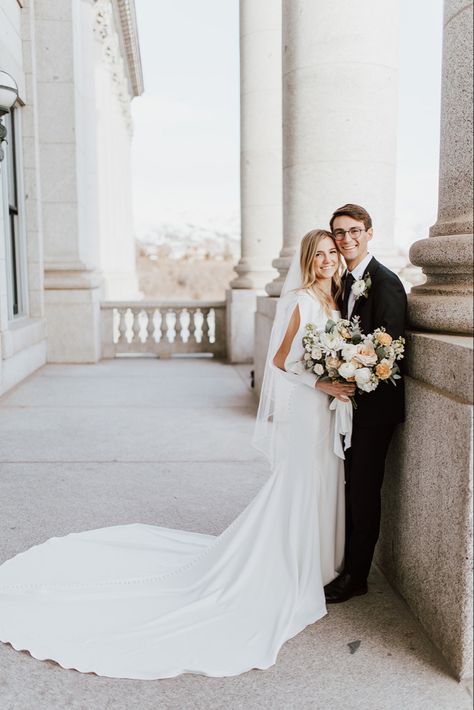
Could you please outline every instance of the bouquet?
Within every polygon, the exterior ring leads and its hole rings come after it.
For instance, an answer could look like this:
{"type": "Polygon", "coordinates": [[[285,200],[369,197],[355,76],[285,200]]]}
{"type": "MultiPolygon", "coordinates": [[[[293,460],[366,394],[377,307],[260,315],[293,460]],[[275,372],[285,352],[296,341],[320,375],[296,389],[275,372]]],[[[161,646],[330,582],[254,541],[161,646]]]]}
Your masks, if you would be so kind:
{"type": "MultiPolygon", "coordinates": [[[[370,392],[376,389],[381,382],[396,384],[396,380],[401,379],[400,370],[397,362],[404,357],[405,340],[402,336],[395,340],[382,327],[367,335],[363,334],[360,327],[360,319],[357,315],[352,321],[341,319],[336,321],[329,319],[324,330],[318,330],[311,322],[306,325],[303,340],[304,350],[304,366],[322,378],[337,382],[354,382],[359,392],[370,392]]],[[[352,397],[353,407],[357,406],[352,397]]]]}

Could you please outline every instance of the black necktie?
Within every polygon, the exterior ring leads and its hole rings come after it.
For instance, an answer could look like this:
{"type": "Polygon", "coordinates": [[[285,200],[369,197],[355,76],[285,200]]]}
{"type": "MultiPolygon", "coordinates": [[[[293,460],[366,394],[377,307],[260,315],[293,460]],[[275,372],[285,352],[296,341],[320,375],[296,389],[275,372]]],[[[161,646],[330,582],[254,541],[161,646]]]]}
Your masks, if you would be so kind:
{"type": "Polygon", "coordinates": [[[352,285],[355,281],[354,276],[349,272],[345,275],[344,284],[344,291],[342,305],[342,318],[347,319],[348,317],[348,303],[352,285]]]}

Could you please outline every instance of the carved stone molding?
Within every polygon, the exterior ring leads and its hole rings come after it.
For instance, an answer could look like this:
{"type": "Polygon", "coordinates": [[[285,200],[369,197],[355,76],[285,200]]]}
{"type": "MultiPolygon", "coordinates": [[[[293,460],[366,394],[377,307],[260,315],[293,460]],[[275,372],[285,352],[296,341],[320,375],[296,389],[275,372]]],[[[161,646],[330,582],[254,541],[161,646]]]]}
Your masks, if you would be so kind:
{"type": "Polygon", "coordinates": [[[130,106],[132,95],[127,75],[122,45],[116,27],[113,6],[111,0],[88,0],[95,8],[95,14],[93,31],[96,38],[101,45],[103,60],[109,67],[115,93],[120,105],[127,129],[131,134],[132,128],[132,120],[130,106]]]}

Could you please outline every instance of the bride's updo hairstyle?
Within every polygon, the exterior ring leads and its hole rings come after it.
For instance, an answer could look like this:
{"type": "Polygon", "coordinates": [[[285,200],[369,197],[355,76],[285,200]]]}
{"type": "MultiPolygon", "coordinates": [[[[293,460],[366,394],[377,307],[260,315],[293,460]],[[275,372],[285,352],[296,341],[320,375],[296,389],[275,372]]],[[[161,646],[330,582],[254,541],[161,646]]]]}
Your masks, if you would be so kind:
{"type": "MultiPolygon", "coordinates": [[[[328,231],[321,229],[315,229],[307,233],[302,239],[300,249],[300,263],[302,278],[302,283],[301,288],[313,290],[316,294],[321,302],[327,315],[331,316],[332,305],[331,301],[327,295],[319,286],[314,267],[314,259],[318,251],[320,242],[326,238],[330,238],[336,249],[336,244],[333,235],[328,231]]],[[[342,290],[341,281],[341,256],[337,250],[338,267],[332,279],[332,292],[333,298],[336,302],[342,290]]]]}

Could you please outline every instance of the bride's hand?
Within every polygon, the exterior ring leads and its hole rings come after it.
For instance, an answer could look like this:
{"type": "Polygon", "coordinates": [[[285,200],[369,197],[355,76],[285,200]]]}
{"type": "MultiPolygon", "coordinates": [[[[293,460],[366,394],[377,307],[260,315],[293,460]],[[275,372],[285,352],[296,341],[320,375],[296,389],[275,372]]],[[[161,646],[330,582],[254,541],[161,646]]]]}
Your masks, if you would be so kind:
{"type": "Polygon", "coordinates": [[[325,380],[321,381],[319,379],[316,383],[316,388],[325,393],[343,402],[348,402],[350,397],[355,395],[356,389],[355,384],[334,382],[325,380]]]}

